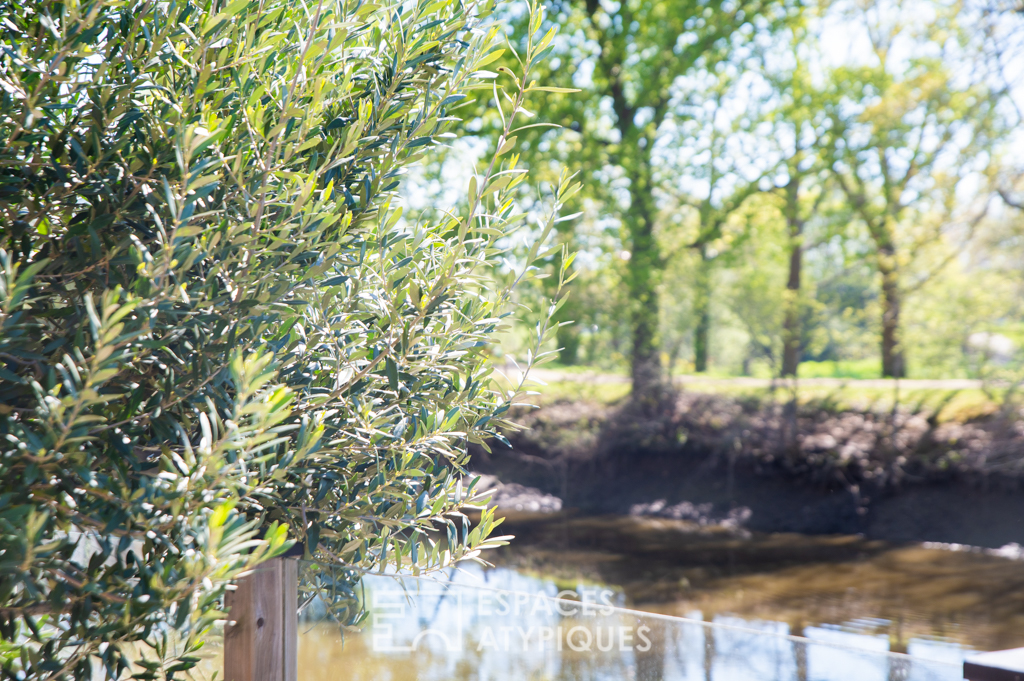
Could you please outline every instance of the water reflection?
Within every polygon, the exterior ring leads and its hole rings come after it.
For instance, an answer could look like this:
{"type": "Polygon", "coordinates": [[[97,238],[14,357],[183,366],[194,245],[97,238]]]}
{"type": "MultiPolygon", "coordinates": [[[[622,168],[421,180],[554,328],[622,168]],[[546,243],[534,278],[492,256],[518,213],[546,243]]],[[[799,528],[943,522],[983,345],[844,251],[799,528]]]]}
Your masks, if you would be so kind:
{"type": "Polygon", "coordinates": [[[504,569],[473,569],[445,575],[445,581],[370,576],[363,578],[364,602],[370,613],[361,630],[344,632],[328,624],[307,622],[300,635],[300,677],[305,681],[384,679],[399,681],[446,679],[496,681],[528,679],[569,681],[627,679],[638,681],[714,681],[947,680],[959,679],[962,649],[947,643],[908,641],[910,655],[890,654],[888,637],[874,633],[858,633],[837,628],[748,619],[727,615],[708,616],[692,611],[687,619],[623,609],[625,595],[593,584],[579,584],[570,591],[565,584],[504,569]]]}
{"type": "Polygon", "coordinates": [[[365,600],[374,612],[361,631],[340,635],[335,627],[310,623],[300,645],[302,679],[312,681],[344,679],[588,680],[607,679],[702,681],[783,681],[960,679],[962,659],[971,651],[1024,646],[1024,563],[984,552],[914,545],[892,545],[850,536],[759,535],[672,520],[628,517],[577,517],[564,514],[510,518],[502,529],[518,536],[512,545],[487,557],[499,566],[445,574],[456,586],[445,590],[439,582],[412,581],[404,586],[416,596],[399,595],[402,606],[373,601],[374,594],[395,589],[391,578],[367,577],[365,600]],[[535,594],[558,595],[643,612],[565,613],[535,594]],[[526,611],[500,614],[494,593],[524,594],[526,611]],[[391,624],[388,634],[406,649],[381,650],[383,628],[372,626],[376,615],[378,625],[391,624]],[[604,602],[593,594],[609,588],[604,602]],[[589,634],[592,646],[581,646],[589,634]]]}
{"type": "Polygon", "coordinates": [[[761,535],[701,528],[682,521],[625,517],[579,517],[510,518],[501,529],[517,536],[516,542],[491,558],[504,567],[571,585],[580,580],[614,585],[634,607],[682,617],[697,609],[712,620],[719,615],[738,615],[747,621],[783,621],[795,634],[807,627],[824,625],[888,640],[888,649],[897,652],[959,646],[987,651],[1024,646],[1024,563],[982,551],[920,545],[893,545],[853,536],[761,535]]]}

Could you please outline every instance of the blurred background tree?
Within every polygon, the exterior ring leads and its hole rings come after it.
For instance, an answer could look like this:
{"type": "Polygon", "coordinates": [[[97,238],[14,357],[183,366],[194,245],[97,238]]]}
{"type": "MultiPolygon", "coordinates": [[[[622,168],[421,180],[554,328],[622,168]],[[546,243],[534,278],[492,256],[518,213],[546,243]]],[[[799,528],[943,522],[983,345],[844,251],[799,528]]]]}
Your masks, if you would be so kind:
{"type": "MultiPolygon", "coordinates": [[[[579,271],[559,318],[577,322],[559,330],[560,362],[628,373],[636,395],[654,391],[669,370],[717,375],[961,378],[979,375],[978,333],[995,334],[997,346],[1019,348],[1024,339],[1016,301],[1021,291],[1020,270],[1007,265],[1019,253],[1016,205],[1024,206],[1019,156],[1022,83],[1016,81],[1024,56],[1007,22],[1021,17],[978,4],[920,0],[743,4],[632,2],[556,3],[549,19],[561,29],[551,44],[550,83],[579,87],[581,93],[541,92],[527,103],[535,127],[520,133],[525,158],[542,170],[547,163],[574,163],[587,179],[587,187],[569,209],[576,217],[559,225],[560,239],[581,253],[573,265],[579,271]]],[[[496,121],[480,109],[474,130],[483,148],[497,143],[496,121]]],[[[508,12],[510,46],[521,40],[520,15],[508,12]]],[[[499,63],[515,63],[508,51],[499,63]]]]}
{"type": "Polygon", "coordinates": [[[998,96],[983,82],[972,79],[954,64],[963,54],[962,43],[952,35],[961,30],[956,13],[938,5],[931,6],[931,16],[921,16],[921,9],[909,3],[905,6],[865,8],[851,12],[850,23],[860,20],[870,40],[872,58],[867,65],[838,68],[833,72],[829,98],[825,105],[831,128],[829,149],[831,169],[852,210],[868,234],[881,294],[881,374],[886,377],[906,377],[906,362],[901,319],[907,295],[938,274],[954,253],[933,256],[929,264],[922,263],[944,237],[969,241],[975,227],[988,210],[987,178],[994,145],[1006,136],[997,114],[998,96]],[[967,202],[958,193],[972,180],[977,201],[967,202]],[[966,224],[962,234],[955,233],[961,223],[966,224]],[[911,51],[900,55],[900,47],[911,51]]]}
{"type": "MultiPolygon", "coordinates": [[[[699,71],[711,80],[735,75],[735,66],[720,72],[715,64],[738,57],[756,33],[785,20],[788,10],[780,3],[755,0],[739,3],[695,0],[607,3],[591,0],[584,2],[563,2],[551,5],[550,22],[560,29],[549,49],[552,58],[540,73],[541,82],[563,88],[579,88],[578,95],[547,90],[527,102],[538,123],[557,123],[565,129],[553,130],[541,125],[521,134],[524,158],[533,167],[568,164],[580,169],[584,190],[577,203],[577,230],[564,236],[578,250],[603,253],[596,260],[584,259],[610,270],[599,278],[612,286],[621,281],[620,295],[601,299],[608,313],[614,299],[616,319],[600,324],[580,301],[565,309],[582,321],[572,333],[603,333],[615,349],[610,353],[592,344],[597,353],[625,357],[636,394],[655,391],[665,378],[662,360],[661,298],[662,274],[670,260],[663,251],[659,216],[664,212],[665,184],[672,184],[673,167],[664,152],[674,147],[678,125],[692,115],[686,107],[699,107],[685,78],[699,71]]],[[[508,38],[513,46],[523,39],[517,28],[508,38]]],[[[583,276],[577,285],[582,288],[589,277],[583,276]]],[[[702,231],[713,233],[716,228],[711,224],[702,231]]],[[[574,347],[588,344],[573,340],[574,347]]],[[[519,26],[513,15],[509,24],[519,26]]]]}

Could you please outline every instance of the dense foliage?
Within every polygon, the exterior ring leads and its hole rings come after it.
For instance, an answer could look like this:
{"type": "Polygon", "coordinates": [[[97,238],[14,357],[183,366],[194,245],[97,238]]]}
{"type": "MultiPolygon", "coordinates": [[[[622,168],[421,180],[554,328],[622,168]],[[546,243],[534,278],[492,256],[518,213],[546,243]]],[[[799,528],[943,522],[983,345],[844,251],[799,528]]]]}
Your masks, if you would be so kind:
{"type": "MultiPolygon", "coordinates": [[[[610,247],[623,258],[611,258],[620,291],[612,293],[623,309],[611,323],[628,336],[622,343],[637,393],[655,390],[665,377],[660,356],[664,339],[658,320],[662,295],[662,273],[670,259],[661,237],[660,190],[673,179],[665,170],[663,147],[674,145],[681,129],[691,117],[688,108],[705,106],[713,97],[707,89],[696,92],[684,80],[703,69],[712,71],[736,52],[745,50],[755,35],[788,20],[792,3],[773,0],[744,0],[736,3],[713,0],[636,0],[614,3],[569,0],[552,3],[551,24],[559,26],[559,40],[554,43],[545,81],[578,92],[537,94],[530,101],[542,120],[557,123],[560,128],[537,127],[530,132],[524,154],[538,168],[551,161],[580,163],[586,191],[574,206],[592,226],[587,236],[613,235],[609,243],[583,238],[573,245],[594,250],[610,247]]],[[[608,312],[609,296],[599,294],[589,310],[580,295],[565,307],[564,315],[581,323],[563,328],[559,338],[563,359],[573,361],[580,338],[595,317],[608,312]]],[[[705,250],[716,227],[708,226],[691,247],[705,250]]],[[[520,30],[517,38],[523,39],[528,31],[520,30]]]]}
{"type": "MultiPolygon", "coordinates": [[[[500,426],[517,390],[492,388],[486,345],[508,310],[511,286],[495,287],[489,273],[512,231],[525,223],[510,196],[524,179],[511,133],[538,53],[531,40],[518,78],[508,73],[505,138],[484,172],[470,180],[465,208],[428,223],[405,213],[396,199],[404,171],[429,148],[455,136],[455,109],[470,88],[492,86],[496,74],[477,70],[497,58],[487,5],[449,0],[404,3],[187,0],[169,2],[0,2],[0,435],[0,669],[6,678],[169,677],[192,666],[203,635],[217,618],[225,584],[296,539],[309,557],[368,570],[392,563],[425,570],[470,557],[494,543],[490,513],[470,532],[457,511],[476,496],[461,484],[466,445],[500,426]]],[[[564,174],[547,199],[542,238],[575,188],[564,174]]]]}
{"type": "MultiPolygon", "coordinates": [[[[586,174],[586,191],[572,207],[581,214],[562,235],[581,255],[572,298],[561,314],[577,322],[560,330],[561,361],[631,372],[636,394],[670,371],[781,376],[918,377],[988,376],[1009,363],[1024,368],[1019,214],[1006,206],[1021,205],[1019,152],[1022,101],[1020,15],[983,5],[936,0],[720,3],[631,0],[624,2],[558,2],[549,19],[561,28],[553,47],[551,83],[580,88],[579,94],[544,93],[531,100],[539,121],[558,122],[560,129],[535,128],[527,139],[530,167],[577,158],[586,174]]],[[[480,113],[480,135],[496,139],[492,116],[480,113]]]]}

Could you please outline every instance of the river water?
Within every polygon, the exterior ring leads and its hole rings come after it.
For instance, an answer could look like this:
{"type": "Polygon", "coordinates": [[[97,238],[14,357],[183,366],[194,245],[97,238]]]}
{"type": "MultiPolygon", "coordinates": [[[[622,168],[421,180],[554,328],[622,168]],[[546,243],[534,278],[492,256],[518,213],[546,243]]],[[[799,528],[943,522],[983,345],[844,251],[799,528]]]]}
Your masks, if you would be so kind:
{"type": "Polygon", "coordinates": [[[946,680],[959,679],[962,660],[972,652],[1024,646],[1024,565],[1015,546],[996,551],[923,544],[891,545],[855,537],[807,537],[796,535],[755,535],[733,528],[697,527],[686,522],[645,518],[579,518],[559,517],[509,519],[507,526],[519,539],[490,557],[494,568],[475,566],[422,579],[369,576],[363,579],[363,601],[370,613],[360,628],[346,631],[325,623],[306,622],[300,637],[300,680],[313,681],[360,679],[426,680],[613,679],[700,681],[946,680]]]}

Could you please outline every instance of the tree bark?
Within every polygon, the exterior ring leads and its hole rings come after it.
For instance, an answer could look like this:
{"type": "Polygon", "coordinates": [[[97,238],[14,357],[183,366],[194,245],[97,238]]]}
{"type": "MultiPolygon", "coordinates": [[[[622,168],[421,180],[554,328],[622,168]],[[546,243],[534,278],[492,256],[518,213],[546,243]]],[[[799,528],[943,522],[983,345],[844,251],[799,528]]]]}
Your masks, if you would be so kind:
{"type": "Polygon", "coordinates": [[[631,320],[633,343],[631,364],[633,398],[643,398],[660,394],[663,382],[663,375],[660,357],[658,276],[662,267],[660,251],[654,230],[655,218],[651,182],[650,150],[654,140],[647,139],[644,145],[636,145],[642,150],[633,160],[630,187],[631,204],[625,219],[631,247],[627,270],[631,307],[631,320]]]}
{"type": "Polygon", "coordinates": [[[633,396],[642,396],[657,391],[662,381],[662,374],[658,341],[659,299],[656,285],[657,261],[657,251],[651,223],[640,215],[635,217],[631,230],[631,249],[627,270],[629,280],[628,284],[631,303],[631,322],[633,339],[631,368],[633,396]]]}
{"type": "Polygon", "coordinates": [[[800,295],[802,272],[802,222],[798,216],[799,207],[798,203],[799,179],[794,176],[786,186],[786,215],[789,238],[789,268],[785,303],[786,307],[784,320],[783,339],[784,343],[781,376],[796,377],[800,360],[802,333],[800,318],[800,295]]]}
{"type": "Polygon", "coordinates": [[[711,272],[712,260],[707,257],[706,248],[702,245],[699,249],[700,257],[694,291],[694,304],[693,309],[695,321],[694,332],[694,370],[699,373],[706,372],[708,368],[708,364],[711,318],[710,309],[711,285],[711,272]]]}
{"type": "Polygon", "coordinates": [[[881,343],[882,365],[882,376],[890,378],[905,378],[905,358],[901,340],[900,325],[901,301],[902,295],[899,289],[898,273],[893,262],[894,258],[892,253],[884,250],[881,254],[879,269],[882,276],[882,336],[881,343]]]}
{"type": "Polygon", "coordinates": [[[793,242],[790,249],[789,268],[789,277],[787,285],[786,308],[783,333],[784,341],[781,375],[785,377],[795,377],[798,372],[802,347],[802,332],[800,320],[800,297],[802,257],[802,245],[798,242],[793,242]]]}
{"type": "Polygon", "coordinates": [[[580,338],[578,327],[571,325],[561,326],[556,330],[556,342],[559,347],[559,360],[562,365],[574,365],[579,361],[580,338]]]}

